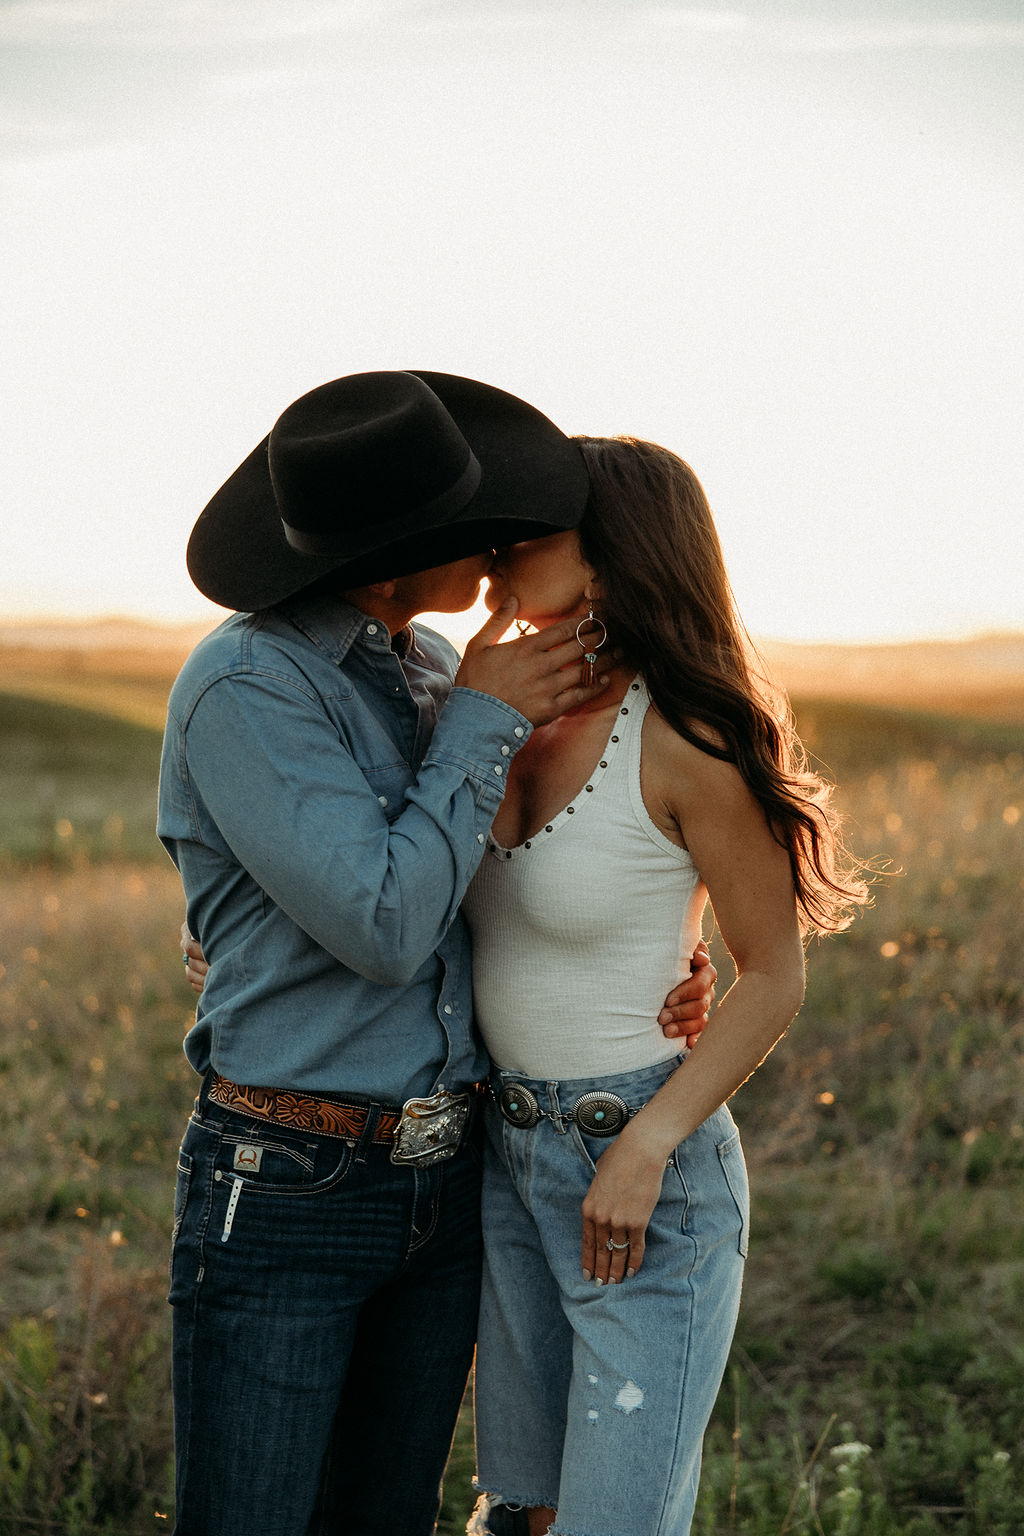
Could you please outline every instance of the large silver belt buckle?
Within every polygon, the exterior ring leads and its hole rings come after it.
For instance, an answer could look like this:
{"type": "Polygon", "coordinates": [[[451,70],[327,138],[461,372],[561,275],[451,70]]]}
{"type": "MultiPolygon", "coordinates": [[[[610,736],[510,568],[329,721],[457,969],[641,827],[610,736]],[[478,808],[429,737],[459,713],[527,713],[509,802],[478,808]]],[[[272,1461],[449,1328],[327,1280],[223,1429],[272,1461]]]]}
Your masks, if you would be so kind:
{"type": "Polygon", "coordinates": [[[448,1158],[458,1149],[469,1116],[470,1098],[468,1094],[452,1094],[442,1091],[428,1098],[411,1099],[404,1104],[390,1154],[390,1161],[394,1164],[424,1167],[448,1158]]]}

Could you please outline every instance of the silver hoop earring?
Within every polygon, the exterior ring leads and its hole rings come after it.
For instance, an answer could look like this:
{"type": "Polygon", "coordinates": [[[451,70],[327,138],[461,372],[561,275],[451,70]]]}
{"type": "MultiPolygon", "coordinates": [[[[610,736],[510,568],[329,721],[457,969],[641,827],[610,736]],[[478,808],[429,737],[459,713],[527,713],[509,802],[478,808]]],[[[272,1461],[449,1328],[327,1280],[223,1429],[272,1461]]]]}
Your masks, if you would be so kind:
{"type": "Polygon", "coordinates": [[[607,641],[607,629],[603,622],[594,615],[593,601],[589,601],[588,616],[577,625],[576,638],[582,652],[581,686],[590,687],[594,685],[597,657],[597,652],[607,641]],[[599,639],[590,638],[585,641],[580,631],[592,626],[597,626],[601,631],[599,639]]]}

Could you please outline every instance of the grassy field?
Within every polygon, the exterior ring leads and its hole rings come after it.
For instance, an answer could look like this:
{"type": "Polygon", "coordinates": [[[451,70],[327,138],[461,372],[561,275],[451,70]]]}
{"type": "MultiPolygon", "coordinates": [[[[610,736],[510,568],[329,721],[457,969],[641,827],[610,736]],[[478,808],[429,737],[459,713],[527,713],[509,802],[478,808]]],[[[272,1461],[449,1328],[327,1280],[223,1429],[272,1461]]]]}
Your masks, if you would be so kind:
{"type": "MultiPolygon", "coordinates": [[[[851,933],[811,949],[808,1001],[786,1040],[734,1102],[752,1172],[754,1233],[738,1338],[710,1432],[696,1528],[700,1536],[1019,1536],[1024,1529],[1021,1423],[1024,1419],[1024,1264],[1020,1242],[1024,1125],[1024,740],[1018,727],[814,700],[797,709],[804,736],[841,781],[853,845],[894,868],[851,933]]],[[[130,1536],[171,1526],[166,1255],[175,1149],[194,1089],[179,1048],[190,1010],[175,942],[182,907],[176,876],[151,838],[157,735],[145,726],[51,703],[0,696],[0,875],[0,1058],[5,1114],[0,1210],[0,1533],[130,1536]]],[[[466,1516],[472,1443],[464,1417],[450,1471],[441,1531],[459,1532],[466,1516]]]]}
{"type": "MultiPolygon", "coordinates": [[[[150,863],[161,855],[153,834],[160,736],[154,725],[77,705],[50,702],[27,695],[0,693],[0,741],[3,750],[0,771],[0,868],[40,861],[62,866],[122,857],[150,863]]],[[[118,693],[102,696],[107,709],[117,708],[118,693]]]]}

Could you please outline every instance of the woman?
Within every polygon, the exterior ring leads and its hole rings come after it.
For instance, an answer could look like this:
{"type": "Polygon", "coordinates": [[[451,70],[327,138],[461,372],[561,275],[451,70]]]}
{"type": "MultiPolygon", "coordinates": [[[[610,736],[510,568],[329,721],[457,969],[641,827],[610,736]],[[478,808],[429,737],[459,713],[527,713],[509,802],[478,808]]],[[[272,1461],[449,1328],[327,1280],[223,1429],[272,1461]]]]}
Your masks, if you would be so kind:
{"type": "Polygon", "coordinates": [[[750,665],[707,501],[689,466],[661,447],[630,439],[581,439],[593,489],[581,529],[501,551],[491,575],[490,607],[512,594],[533,625],[579,614],[581,644],[590,655],[606,639],[622,656],[601,699],[535,731],[513,765],[487,854],[464,905],[473,930],[475,1012],[494,1064],[485,1156],[485,1281],[475,1369],[479,1504],[470,1531],[588,1536],[682,1536],[691,1526],[703,1433],[722,1377],[734,1328],[746,1245],[747,1187],[738,1137],[725,1102],[779,1040],[803,1000],[803,932],[839,930],[866,893],[843,862],[824,784],[806,772],[789,722],[750,665]],[[693,950],[707,895],[738,977],[686,1062],[655,1025],[659,1000],[693,950]]]}
{"type": "Polygon", "coordinates": [[[476,1536],[685,1536],[692,1520],[703,1435],[726,1364],[738,1306],[747,1230],[746,1178],[737,1133],[725,1103],[783,1035],[803,997],[803,933],[840,930],[866,892],[843,853],[823,783],[807,772],[787,714],[755,671],[734,607],[710,510],[693,471],[668,450],[632,439],[580,439],[593,487],[581,529],[502,550],[490,575],[492,608],[511,595],[535,627],[575,615],[585,669],[605,643],[619,655],[601,699],[534,731],[512,766],[485,858],[464,905],[474,933],[474,1007],[494,1064],[486,1128],[484,1197],[485,1275],[476,1368],[477,1484],[482,1494],[469,1529],[476,1536]],[[663,1035],[657,1023],[662,998],[689,966],[708,897],[738,976],[692,1053],[663,1035]]]}

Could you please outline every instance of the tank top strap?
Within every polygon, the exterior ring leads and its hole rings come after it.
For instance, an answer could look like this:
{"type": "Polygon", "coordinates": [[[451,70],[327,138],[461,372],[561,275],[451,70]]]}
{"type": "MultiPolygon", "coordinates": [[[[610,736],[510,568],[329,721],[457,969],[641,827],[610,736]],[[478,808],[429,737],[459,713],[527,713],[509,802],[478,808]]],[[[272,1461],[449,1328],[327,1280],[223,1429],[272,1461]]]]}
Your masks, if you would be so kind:
{"type": "Polygon", "coordinates": [[[654,822],[643,799],[641,770],[643,726],[653,702],[643,679],[638,677],[626,695],[636,701],[630,708],[631,721],[626,753],[629,797],[633,814],[639,826],[658,849],[681,864],[691,864],[692,860],[687,851],[669,839],[654,822]]]}
{"type": "Polygon", "coordinates": [[[639,768],[643,722],[651,700],[642,678],[638,674],[629,685],[619,707],[619,716],[615,731],[610,740],[619,744],[613,766],[613,777],[621,783],[631,782],[638,774],[639,768]]]}

